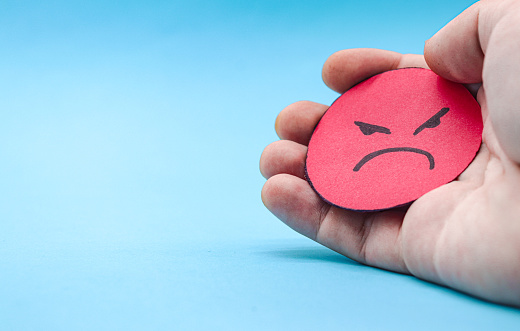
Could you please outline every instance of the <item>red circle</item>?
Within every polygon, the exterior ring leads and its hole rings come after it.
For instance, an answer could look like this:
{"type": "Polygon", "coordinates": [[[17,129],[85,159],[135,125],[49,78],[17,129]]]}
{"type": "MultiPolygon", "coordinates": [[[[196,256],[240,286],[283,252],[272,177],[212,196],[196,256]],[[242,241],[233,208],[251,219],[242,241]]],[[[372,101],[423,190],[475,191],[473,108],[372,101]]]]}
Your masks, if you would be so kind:
{"type": "Polygon", "coordinates": [[[329,108],[316,127],[309,143],[306,162],[307,179],[316,192],[326,201],[341,208],[363,211],[374,211],[404,205],[415,200],[426,193],[455,179],[471,162],[480,148],[483,126],[479,104],[463,85],[446,80],[427,69],[417,68],[409,68],[383,72],[356,85],[339,97],[329,108]]]}

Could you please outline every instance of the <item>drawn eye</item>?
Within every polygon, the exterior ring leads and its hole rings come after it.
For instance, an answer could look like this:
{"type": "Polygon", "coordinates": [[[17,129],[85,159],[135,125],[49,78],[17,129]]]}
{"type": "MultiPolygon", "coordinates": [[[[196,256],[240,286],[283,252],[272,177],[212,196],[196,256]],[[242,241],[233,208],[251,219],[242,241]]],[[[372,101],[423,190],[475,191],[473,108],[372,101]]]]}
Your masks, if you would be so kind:
{"type": "Polygon", "coordinates": [[[440,119],[440,118],[446,114],[449,110],[449,108],[442,108],[439,112],[434,115],[420,126],[416,129],[413,135],[416,135],[422,131],[426,128],[434,128],[441,124],[440,119]]]}
{"type": "Polygon", "coordinates": [[[366,135],[370,135],[377,132],[378,133],[391,134],[390,130],[387,128],[380,126],[366,123],[357,121],[353,123],[358,126],[363,134],[366,135]]]}

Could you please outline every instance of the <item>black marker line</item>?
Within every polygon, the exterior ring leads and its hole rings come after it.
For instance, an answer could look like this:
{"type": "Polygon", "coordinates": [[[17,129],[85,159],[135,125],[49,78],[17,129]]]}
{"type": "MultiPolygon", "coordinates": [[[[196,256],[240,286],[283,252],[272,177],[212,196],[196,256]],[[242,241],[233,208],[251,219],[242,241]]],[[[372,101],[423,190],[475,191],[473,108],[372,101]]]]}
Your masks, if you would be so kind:
{"type": "Polygon", "coordinates": [[[383,154],[395,152],[411,152],[420,154],[424,155],[428,158],[430,165],[429,169],[431,170],[435,167],[434,158],[431,153],[421,149],[408,147],[399,147],[395,148],[388,148],[373,152],[367,155],[360,160],[352,170],[356,172],[360,170],[363,165],[372,159],[383,154]]]}
{"type": "Polygon", "coordinates": [[[440,118],[447,114],[447,113],[450,109],[446,107],[444,108],[443,108],[415,130],[413,134],[414,135],[416,135],[422,131],[426,128],[434,128],[441,124],[440,118]]]}
{"type": "Polygon", "coordinates": [[[380,133],[387,134],[391,134],[391,132],[388,128],[376,125],[358,121],[354,121],[354,124],[358,126],[364,135],[370,135],[377,132],[380,133]]]}

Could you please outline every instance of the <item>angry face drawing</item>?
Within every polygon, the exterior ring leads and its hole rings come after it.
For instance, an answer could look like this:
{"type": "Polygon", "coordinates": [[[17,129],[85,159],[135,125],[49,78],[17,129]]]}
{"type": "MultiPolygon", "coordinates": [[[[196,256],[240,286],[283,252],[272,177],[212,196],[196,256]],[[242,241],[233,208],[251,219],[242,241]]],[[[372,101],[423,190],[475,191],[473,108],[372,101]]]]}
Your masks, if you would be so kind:
{"type": "Polygon", "coordinates": [[[326,112],[316,127],[309,144],[306,162],[306,176],[313,189],[326,201],[342,208],[363,211],[381,210],[403,205],[413,201],[428,192],[455,179],[471,162],[480,148],[483,124],[479,105],[463,85],[446,80],[427,69],[407,68],[382,73],[358,84],[339,97],[326,112]]]}

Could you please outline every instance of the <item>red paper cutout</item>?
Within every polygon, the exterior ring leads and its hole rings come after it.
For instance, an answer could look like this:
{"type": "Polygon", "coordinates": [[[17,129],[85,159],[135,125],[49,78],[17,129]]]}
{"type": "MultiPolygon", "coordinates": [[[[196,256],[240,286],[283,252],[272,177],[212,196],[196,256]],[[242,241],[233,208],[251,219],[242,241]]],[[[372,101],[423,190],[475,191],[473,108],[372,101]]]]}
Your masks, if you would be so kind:
{"type": "Polygon", "coordinates": [[[471,162],[480,148],[483,126],[480,106],[464,86],[444,79],[427,69],[417,68],[408,68],[385,72],[360,83],[339,97],[326,112],[315,129],[309,144],[306,163],[306,173],[309,183],[322,198],[332,204],[342,208],[363,211],[381,210],[403,205],[413,201],[428,192],[455,179],[471,162]]]}

